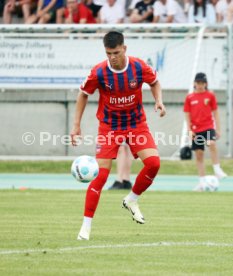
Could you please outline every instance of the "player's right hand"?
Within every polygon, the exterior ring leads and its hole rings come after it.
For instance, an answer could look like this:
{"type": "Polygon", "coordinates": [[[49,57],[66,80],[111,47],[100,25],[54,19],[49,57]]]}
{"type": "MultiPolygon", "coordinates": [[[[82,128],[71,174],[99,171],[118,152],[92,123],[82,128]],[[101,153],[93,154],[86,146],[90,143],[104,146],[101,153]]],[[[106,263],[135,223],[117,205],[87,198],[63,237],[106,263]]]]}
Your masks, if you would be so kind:
{"type": "Polygon", "coordinates": [[[220,140],[221,134],[220,130],[216,129],[216,137],[217,141],[219,138],[220,140]]]}
{"type": "Polygon", "coordinates": [[[194,139],[196,135],[193,131],[190,130],[188,133],[189,134],[189,138],[192,140],[194,140],[194,139]]]}
{"type": "Polygon", "coordinates": [[[73,146],[77,146],[77,140],[80,139],[81,135],[81,128],[78,126],[74,126],[70,134],[71,138],[71,142],[73,146]]]}

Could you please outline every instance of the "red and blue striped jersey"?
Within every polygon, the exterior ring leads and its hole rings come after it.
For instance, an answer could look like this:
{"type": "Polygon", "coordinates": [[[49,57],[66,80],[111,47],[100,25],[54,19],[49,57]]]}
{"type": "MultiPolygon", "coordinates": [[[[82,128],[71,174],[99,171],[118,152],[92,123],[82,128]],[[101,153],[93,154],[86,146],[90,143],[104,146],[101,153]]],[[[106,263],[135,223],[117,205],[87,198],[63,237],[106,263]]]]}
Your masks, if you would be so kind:
{"type": "Polygon", "coordinates": [[[112,130],[128,130],[137,128],[141,123],[145,123],[146,117],[142,103],[142,87],[143,83],[154,84],[157,80],[157,75],[155,71],[141,59],[133,57],[127,57],[127,63],[125,68],[120,71],[114,70],[111,66],[108,60],[105,61],[97,65],[92,69],[90,74],[81,86],[80,89],[85,94],[90,95],[94,93],[97,88],[100,95],[99,100],[99,104],[96,116],[100,122],[100,126],[112,130]]]}

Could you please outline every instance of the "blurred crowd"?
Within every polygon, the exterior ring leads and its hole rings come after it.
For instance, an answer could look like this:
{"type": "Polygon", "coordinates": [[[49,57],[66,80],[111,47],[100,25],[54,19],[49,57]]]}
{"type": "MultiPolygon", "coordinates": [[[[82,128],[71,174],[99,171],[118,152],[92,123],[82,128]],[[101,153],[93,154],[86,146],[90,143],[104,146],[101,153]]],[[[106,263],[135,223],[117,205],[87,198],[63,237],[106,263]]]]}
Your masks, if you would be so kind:
{"type": "Polygon", "coordinates": [[[12,24],[14,18],[21,18],[20,22],[28,24],[43,24],[47,23],[68,24],[79,24],[102,23],[108,24],[133,23],[205,23],[209,24],[220,23],[233,23],[233,0],[78,0],[1,0],[0,10],[2,19],[1,22],[5,24],[12,24]]]}

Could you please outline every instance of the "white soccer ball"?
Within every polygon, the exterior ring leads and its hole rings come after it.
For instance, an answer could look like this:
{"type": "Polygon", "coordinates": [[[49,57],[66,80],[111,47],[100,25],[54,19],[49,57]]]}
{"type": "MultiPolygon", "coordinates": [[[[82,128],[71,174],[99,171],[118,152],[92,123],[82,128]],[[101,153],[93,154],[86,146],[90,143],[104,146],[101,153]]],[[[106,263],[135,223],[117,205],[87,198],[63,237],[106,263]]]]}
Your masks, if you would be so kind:
{"type": "Polygon", "coordinates": [[[98,174],[99,170],[99,167],[97,162],[95,158],[91,157],[92,156],[82,155],[84,156],[80,156],[73,161],[71,168],[71,172],[75,179],[80,182],[85,182],[85,183],[89,182],[95,178],[98,174]]]}
{"type": "Polygon", "coordinates": [[[213,175],[209,175],[205,176],[205,184],[204,189],[205,191],[209,191],[213,192],[218,190],[219,185],[219,181],[217,177],[213,175]]]}

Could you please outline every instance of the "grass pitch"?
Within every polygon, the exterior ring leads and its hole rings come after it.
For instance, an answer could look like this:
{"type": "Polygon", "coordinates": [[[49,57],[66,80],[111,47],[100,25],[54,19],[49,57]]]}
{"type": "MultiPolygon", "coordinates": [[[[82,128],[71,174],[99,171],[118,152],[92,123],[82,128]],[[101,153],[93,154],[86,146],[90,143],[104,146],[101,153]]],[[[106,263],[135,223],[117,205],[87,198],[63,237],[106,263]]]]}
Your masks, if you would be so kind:
{"type": "Polygon", "coordinates": [[[17,190],[1,190],[0,195],[0,275],[158,275],[233,275],[233,237],[232,233],[233,225],[233,193],[155,192],[146,192],[140,200],[140,206],[146,219],[146,225],[140,225],[133,222],[128,212],[121,208],[121,200],[127,192],[119,191],[104,191],[93,223],[93,228],[90,241],[77,241],[76,237],[81,224],[85,192],[81,191],[17,190]]]}
{"type": "MultiPolygon", "coordinates": [[[[0,160],[0,173],[69,173],[72,161],[8,161],[0,160]]],[[[172,161],[168,160],[161,160],[161,165],[160,169],[159,174],[174,175],[172,174],[179,175],[197,175],[197,170],[195,160],[191,160],[187,161],[181,160],[172,161]]],[[[221,165],[225,172],[229,175],[233,175],[233,159],[221,159],[221,165]]],[[[142,167],[142,162],[135,160],[132,165],[131,172],[137,174],[142,167]]],[[[207,174],[212,174],[213,170],[211,160],[205,160],[207,174]]],[[[116,163],[114,160],[111,172],[116,174],[116,163]]]]}

